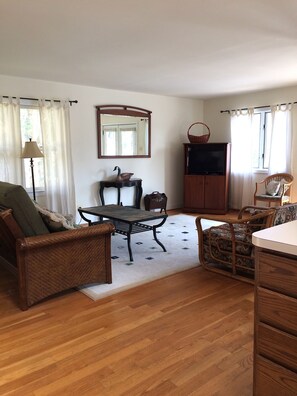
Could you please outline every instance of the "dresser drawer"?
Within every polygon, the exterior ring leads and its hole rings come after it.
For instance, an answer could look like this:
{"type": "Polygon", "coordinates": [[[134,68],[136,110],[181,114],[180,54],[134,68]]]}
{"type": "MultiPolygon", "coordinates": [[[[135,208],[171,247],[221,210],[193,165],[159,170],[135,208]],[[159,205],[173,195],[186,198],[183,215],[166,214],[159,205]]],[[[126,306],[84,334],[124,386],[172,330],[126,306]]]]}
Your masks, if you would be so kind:
{"type": "Polygon", "coordinates": [[[279,294],[280,293],[275,292],[259,287],[257,290],[257,307],[258,321],[263,322],[284,331],[288,332],[293,335],[297,336],[297,299],[279,294]]]}
{"type": "Polygon", "coordinates": [[[254,396],[297,396],[297,374],[266,359],[256,355],[255,362],[255,373],[254,380],[255,378],[254,389],[255,389],[254,396]]]}
{"type": "Polygon", "coordinates": [[[292,259],[275,255],[260,251],[258,254],[259,265],[258,276],[258,282],[259,286],[263,286],[273,290],[282,292],[287,295],[297,297],[297,260],[292,259]]]}
{"type": "Polygon", "coordinates": [[[257,353],[277,363],[282,365],[291,370],[297,372],[297,337],[276,329],[264,324],[259,323],[257,327],[258,340],[257,341],[257,353]]]}

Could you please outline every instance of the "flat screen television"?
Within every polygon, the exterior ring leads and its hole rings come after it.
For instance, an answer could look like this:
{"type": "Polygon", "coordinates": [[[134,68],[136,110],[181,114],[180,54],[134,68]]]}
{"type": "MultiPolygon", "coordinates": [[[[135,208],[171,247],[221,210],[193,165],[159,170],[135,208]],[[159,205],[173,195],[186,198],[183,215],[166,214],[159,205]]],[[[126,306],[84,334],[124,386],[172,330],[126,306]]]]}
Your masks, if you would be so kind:
{"type": "Polygon", "coordinates": [[[226,145],[206,144],[204,145],[190,146],[188,150],[188,175],[225,175],[226,171],[226,145]]]}

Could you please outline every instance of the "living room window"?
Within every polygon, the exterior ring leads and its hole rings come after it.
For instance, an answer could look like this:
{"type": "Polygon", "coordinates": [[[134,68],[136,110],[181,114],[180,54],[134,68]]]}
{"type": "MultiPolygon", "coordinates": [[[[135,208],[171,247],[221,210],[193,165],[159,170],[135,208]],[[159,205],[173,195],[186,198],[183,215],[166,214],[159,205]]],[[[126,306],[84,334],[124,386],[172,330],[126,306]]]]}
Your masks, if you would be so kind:
{"type": "Polygon", "coordinates": [[[263,108],[249,108],[234,110],[230,111],[231,119],[231,183],[230,206],[238,209],[244,206],[249,205],[253,202],[254,178],[254,172],[265,172],[270,174],[279,173],[291,173],[292,141],[292,104],[277,105],[263,108]]]}
{"type": "Polygon", "coordinates": [[[70,110],[71,103],[76,102],[67,100],[34,99],[0,96],[0,179],[9,183],[22,184],[30,193],[31,183],[31,172],[30,163],[24,163],[22,156],[24,145],[30,138],[37,143],[42,150],[44,156],[40,159],[34,157],[34,172],[35,190],[44,191],[43,196],[44,205],[52,210],[62,213],[76,214],[75,191],[71,151],[70,110]]]}
{"type": "Polygon", "coordinates": [[[267,171],[269,167],[269,158],[271,146],[272,126],[272,118],[270,109],[263,109],[259,110],[256,110],[252,121],[253,147],[252,151],[253,159],[253,168],[256,170],[263,170],[267,171]]]}
{"type": "MultiPolygon", "coordinates": [[[[41,151],[43,147],[42,140],[41,126],[39,109],[37,108],[25,106],[21,106],[20,111],[20,121],[21,131],[22,147],[24,147],[25,143],[29,141],[30,137],[34,141],[36,141],[41,151]]],[[[34,174],[35,188],[36,192],[45,190],[44,163],[44,158],[34,158],[34,174]]],[[[30,158],[24,158],[23,169],[23,181],[22,185],[26,188],[27,191],[32,191],[32,180],[30,164],[30,158]]]]}

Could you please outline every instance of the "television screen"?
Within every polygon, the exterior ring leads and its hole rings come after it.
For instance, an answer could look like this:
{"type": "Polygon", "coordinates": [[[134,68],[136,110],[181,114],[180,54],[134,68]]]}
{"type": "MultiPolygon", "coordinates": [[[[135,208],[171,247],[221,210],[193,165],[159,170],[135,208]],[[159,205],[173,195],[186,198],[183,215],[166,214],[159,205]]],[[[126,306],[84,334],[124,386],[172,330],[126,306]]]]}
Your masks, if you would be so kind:
{"type": "Polygon", "coordinates": [[[194,147],[189,147],[188,158],[188,174],[193,175],[197,174],[204,175],[211,174],[220,175],[224,175],[226,170],[226,160],[225,147],[211,146],[204,146],[203,148],[200,146],[194,147]]]}

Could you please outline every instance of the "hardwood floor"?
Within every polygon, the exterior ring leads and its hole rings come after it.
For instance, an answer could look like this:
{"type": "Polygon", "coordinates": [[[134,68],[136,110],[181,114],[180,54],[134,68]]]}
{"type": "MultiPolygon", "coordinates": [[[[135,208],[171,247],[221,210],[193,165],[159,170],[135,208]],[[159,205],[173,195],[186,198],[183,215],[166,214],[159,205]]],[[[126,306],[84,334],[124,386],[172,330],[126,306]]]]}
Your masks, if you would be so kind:
{"type": "Polygon", "coordinates": [[[15,281],[5,270],[0,269],[0,346],[1,350],[0,369],[0,395],[94,395],[98,396],[113,395],[173,395],[180,396],[197,395],[248,396],[252,395],[253,303],[253,286],[209,272],[199,267],[147,284],[95,302],[78,291],[71,291],[38,304],[23,312],[16,306],[15,281]]]}

